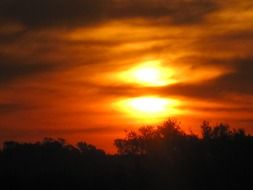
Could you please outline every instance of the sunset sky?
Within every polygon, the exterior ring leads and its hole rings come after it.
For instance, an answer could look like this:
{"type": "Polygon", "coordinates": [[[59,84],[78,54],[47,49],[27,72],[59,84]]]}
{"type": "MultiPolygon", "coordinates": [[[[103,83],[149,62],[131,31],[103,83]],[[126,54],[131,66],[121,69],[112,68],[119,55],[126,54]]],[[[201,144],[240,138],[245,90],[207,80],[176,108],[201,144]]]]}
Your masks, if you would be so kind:
{"type": "Polygon", "coordinates": [[[125,130],[138,128],[143,125],[158,123],[170,117],[179,119],[186,131],[196,131],[203,120],[208,120],[214,123],[222,122],[229,123],[234,127],[244,128],[253,134],[253,83],[253,0],[89,0],[0,0],[0,144],[5,140],[33,141],[40,140],[44,137],[62,137],[73,143],[84,140],[108,151],[113,151],[113,140],[123,135],[125,130]]]}

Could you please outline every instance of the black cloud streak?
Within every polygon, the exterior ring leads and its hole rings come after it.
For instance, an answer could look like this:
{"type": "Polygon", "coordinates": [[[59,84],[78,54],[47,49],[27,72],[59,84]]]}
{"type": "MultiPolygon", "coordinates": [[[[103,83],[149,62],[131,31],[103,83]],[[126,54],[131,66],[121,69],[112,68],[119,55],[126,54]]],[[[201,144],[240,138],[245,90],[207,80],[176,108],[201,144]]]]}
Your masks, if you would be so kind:
{"type": "Polygon", "coordinates": [[[25,107],[22,105],[14,103],[4,103],[0,104],[0,114],[4,114],[14,112],[21,110],[23,110],[25,107]]]}
{"type": "Polygon", "coordinates": [[[27,27],[63,26],[68,27],[80,25],[85,25],[94,24],[105,21],[117,19],[134,18],[145,18],[154,19],[166,17],[174,24],[192,24],[201,21],[205,16],[207,14],[217,9],[217,5],[214,0],[192,0],[188,1],[176,0],[144,0],[125,1],[103,0],[43,0],[45,1],[37,0],[2,0],[0,3],[0,20],[7,22],[18,22],[23,24],[27,27]]]}
{"type": "Polygon", "coordinates": [[[248,64],[240,64],[241,70],[237,70],[235,73],[226,74],[215,79],[210,80],[195,84],[183,83],[172,85],[168,87],[160,88],[157,92],[164,95],[175,95],[188,97],[193,98],[211,100],[221,100],[229,95],[227,94],[253,95],[253,78],[252,74],[253,69],[252,65],[248,64]]]}
{"type": "Polygon", "coordinates": [[[74,0],[56,0],[52,1],[48,0],[43,1],[37,0],[26,0],[22,1],[14,0],[9,0],[5,1],[2,1],[0,5],[0,15],[3,20],[17,21],[22,23],[27,26],[41,26],[50,25],[54,26],[57,25],[70,25],[82,23],[96,22],[102,17],[98,14],[102,14],[105,4],[106,6],[105,0],[94,0],[90,1],[74,0]]]}
{"type": "Polygon", "coordinates": [[[16,58],[11,58],[3,56],[1,57],[0,58],[0,85],[3,85],[11,81],[24,78],[28,76],[46,73],[52,71],[56,69],[59,69],[59,64],[49,63],[44,63],[39,61],[25,60],[27,59],[21,60],[16,60],[16,58]]]}
{"type": "MultiPolygon", "coordinates": [[[[234,68],[234,72],[230,72],[214,79],[195,84],[181,83],[177,84],[167,87],[163,88],[160,93],[165,94],[171,94],[184,95],[186,96],[207,99],[217,99],[221,98],[230,93],[235,94],[253,95],[253,74],[252,76],[253,68],[253,57],[247,57],[241,58],[219,60],[215,60],[211,58],[204,60],[204,63],[208,65],[219,66],[223,65],[224,66],[229,66],[234,68]]],[[[201,58],[200,60],[195,62],[201,62],[201,58]]]]}
{"type": "Polygon", "coordinates": [[[253,95],[253,74],[252,76],[253,68],[253,58],[248,58],[250,59],[236,60],[235,61],[236,67],[236,71],[237,72],[226,75],[225,75],[217,79],[217,80],[216,84],[220,86],[220,87],[228,92],[234,92],[246,94],[253,95]]]}

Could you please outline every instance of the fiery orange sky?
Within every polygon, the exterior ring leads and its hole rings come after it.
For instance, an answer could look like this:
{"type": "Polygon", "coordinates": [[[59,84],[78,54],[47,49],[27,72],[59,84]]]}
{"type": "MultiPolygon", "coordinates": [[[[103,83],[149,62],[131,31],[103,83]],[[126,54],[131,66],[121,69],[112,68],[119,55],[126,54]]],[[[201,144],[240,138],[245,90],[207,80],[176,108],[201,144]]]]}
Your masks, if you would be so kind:
{"type": "Polygon", "coordinates": [[[214,0],[52,0],[1,0],[0,5],[0,142],[7,140],[39,140],[45,136],[66,138],[70,143],[83,140],[112,152],[112,144],[114,139],[124,134],[124,130],[131,129],[147,124],[158,123],[169,117],[176,117],[181,121],[186,130],[196,131],[203,120],[231,123],[233,127],[242,127],[253,134],[253,53],[253,0],[228,0],[224,1],[214,0]]]}

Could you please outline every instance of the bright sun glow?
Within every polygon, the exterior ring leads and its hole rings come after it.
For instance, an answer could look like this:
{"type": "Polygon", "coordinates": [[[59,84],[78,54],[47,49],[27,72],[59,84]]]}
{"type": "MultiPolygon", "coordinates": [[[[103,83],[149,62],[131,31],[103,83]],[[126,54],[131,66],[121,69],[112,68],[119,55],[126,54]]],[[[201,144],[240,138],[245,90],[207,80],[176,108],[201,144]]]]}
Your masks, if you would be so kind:
{"type": "Polygon", "coordinates": [[[156,68],[148,67],[146,68],[140,68],[138,69],[134,72],[134,76],[137,80],[138,81],[145,83],[153,84],[157,84],[161,83],[160,76],[160,70],[156,68]]]}
{"type": "Polygon", "coordinates": [[[155,113],[165,111],[166,107],[166,106],[168,103],[168,101],[164,99],[158,98],[146,97],[148,98],[136,98],[130,101],[129,103],[131,107],[138,111],[144,112],[148,112],[151,113],[151,112],[155,113]]]}
{"type": "Polygon", "coordinates": [[[119,109],[127,113],[131,116],[136,118],[143,119],[166,117],[170,116],[168,115],[173,115],[178,114],[178,109],[177,111],[176,106],[180,103],[176,100],[170,99],[152,96],[148,96],[146,97],[141,97],[125,99],[117,102],[116,106],[117,105],[119,109]]]}
{"type": "Polygon", "coordinates": [[[172,79],[173,71],[170,69],[162,67],[161,62],[157,60],[152,60],[154,61],[146,61],[131,69],[122,73],[121,74],[121,79],[123,76],[123,80],[127,82],[133,83],[137,83],[144,86],[165,86],[167,85],[175,82],[176,81],[172,79]]]}

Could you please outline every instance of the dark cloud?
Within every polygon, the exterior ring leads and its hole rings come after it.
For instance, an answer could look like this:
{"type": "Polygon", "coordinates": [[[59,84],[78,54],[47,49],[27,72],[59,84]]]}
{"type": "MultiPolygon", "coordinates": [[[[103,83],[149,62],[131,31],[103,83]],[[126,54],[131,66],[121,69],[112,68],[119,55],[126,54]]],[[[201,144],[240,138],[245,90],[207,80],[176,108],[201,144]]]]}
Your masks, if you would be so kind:
{"type": "Polygon", "coordinates": [[[234,113],[232,112],[236,113],[240,112],[241,113],[253,113],[253,107],[245,106],[239,106],[241,107],[236,106],[224,107],[226,106],[211,107],[194,105],[192,106],[178,106],[178,109],[185,110],[190,110],[202,112],[212,112],[221,113],[219,112],[234,113]]]}
{"type": "Polygon", "coordinates": [[[12,33],[0,34],[0,42],[3,46],[3,44],[14,43],[19,39],[22,38],[25,32],[26,31],[19,31],[13,34],[12,33]]]}
{"type": "Polygon", "coordinates": [[[165,95],[175,95],[188,97],[193,98],[203,99],[222,100],[226,99],[227,95],[231,94],[246,95],[253,95],[253,77],[252,73],[253,69],[253,59],[247,60],[239,60],[234,63],[236,65],[237,71],[223,75],[214,79],[193,84],[191,83],[180,83],[159,89],[159,93],[165,95]]]}
{"type": "Polygon", "coordinates": [[[14,103],[0,103],[0,113],[1,115],[4,114],[12,113],[17,111],[21,111],[27,108],[26,106],[20,104],[14,103]]]}
{"type": "Polygon", "coordinates": [[[214,0],[169,0],[133,0],[129,1],[123,0],[119,1],[115,0],[53,0],[55,1],[47,0],[42,1],[40,0],[2,0],[0,3],[0,20],[7,22],[19,22],[28,27],[59,26],[58,25],[67,27],[71,26],[80,25],[95,24],[104,21],[116,19],[135,18],[147,18],[151,19],[164,18],[168,17],[171,22],[175,24],[186,24],[199,22],[210,12],[216,10],[217,6],[214,0]]]}
{"type": "Polygon", "coordinates": [[[116,10],[111,13],[117,17],[128,17],[130,18],[135,17],[154,18],[158,18],[169,17],[169,20],[174,24],[191,24],[196,23],[200,21],[209,13],[217,9],[218,7],[214,0],[205,0],[207,1],[199,0],[170,0],[172,1],[164,0],[136,0],[132,1],[123,1],[126,2],[122,5],[119,5],[117,10],[116,10]]]}
{"type": "Polygon", "coordinates": [[[53,26],[58,25],[64,25],[69,26],[77,24],[86,24],[95,22],[99,21],[102,17],[104,9],[107,5],[105,0],[93,0],[89,1],[77,0],[53,0],[55,1],[47,0],[43,1],[37,0],[26,0],[22,1],[14,0],[4,0],[0,2],[0,15],[3,21],[4,20],[20,22],[27,26],[42,26],[49,25],[53,26]]]}
{"type": "Polygon", "coordinates": [[[186,63],[184,64],[192,65],[192,68],[199,67],[206,67],[208,70],[208,66],[210,67],[231,70],[231,71],[213,79],[200,82],[196,83],[180,83],[176,84],[166,87],[160,89],[162,94],[175,94],[192,97],[203,98],[209,99],[210,98],[214,99],[221,98],[229,94],[253,95],[253,74],[252,76],[253,68],[253,56],[243,57],[215,58],[216,54],[208,56],[198,57],[193,56],[180,59],[178,61],[186,63]]]}
{"type": "Polygon", "coordinates": [[[219,86],[222,89],[227,92],[242,94],[246,94],[253,95],[253,74],[252,76],[253,68],[253,58],[249,58],[247,59],[238,59],[234,61],[234,63],[236,66],[236,72],[229,74],[225,75],[221,77],[216,80],[215,85],[219,86]]]}
{"type": "Polygon", "coordinates": [[[40,61],[33,61],[25,59],[23,60],[17,60],[17,58],[12,58],[4,56],[0,57],[0,85],[3,85],[10,81],[17,80],[15,79],[20,79],[33,75],[46,73],[50,71],[54,70],[59,67],[59,65],[52,63],[44,63],[40,61]]]}

